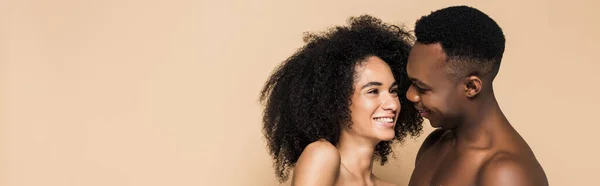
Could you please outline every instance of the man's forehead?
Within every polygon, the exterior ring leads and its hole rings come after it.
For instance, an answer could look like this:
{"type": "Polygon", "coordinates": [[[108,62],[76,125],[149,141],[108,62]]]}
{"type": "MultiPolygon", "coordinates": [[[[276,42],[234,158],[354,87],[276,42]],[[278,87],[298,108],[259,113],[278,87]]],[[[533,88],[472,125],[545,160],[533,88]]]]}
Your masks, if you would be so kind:
{"type": "Polygon", "coordinates": [[[427,59],[425,60],[442,61],[444,60],[446,56],[440,43],[426,44],[418,43],[417,41],[410,52],[409,59],[412,57],[415,58],[422,60],[427,59]]]}
{"type": "Polygon", "coordinates": [[[439,75],[441,68],[439,68],[443,66],[446,57],[440,44],[439,43],[429,44],[423,44],[417,42],[413,47],[410,53],[408,61],[408,65],[407,70],[409,77],[423,81],[427,79],[428,76],[433,75],[439,75]]]}

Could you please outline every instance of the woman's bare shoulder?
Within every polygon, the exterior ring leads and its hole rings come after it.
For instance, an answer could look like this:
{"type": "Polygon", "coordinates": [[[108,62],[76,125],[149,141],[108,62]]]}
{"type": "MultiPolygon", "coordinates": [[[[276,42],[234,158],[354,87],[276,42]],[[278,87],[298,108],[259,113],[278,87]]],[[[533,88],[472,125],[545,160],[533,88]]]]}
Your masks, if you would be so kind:
{"type": "Polygon", "coordinates": [[[304,149],[295,166],[291,184],[296,186],[307,185],[333,185],[336,181],[338,177],[340,167],[341,159],[338,149],[334,145],[327,141],[323,140],[319,140],[310,144],[304,149]]]}
{"type": "Polygon", "coordinates": [[[397,186],[397,185],[391,182],[386,181],[379,178],[375,176],[375,185],[380,186],[397,186]]]}

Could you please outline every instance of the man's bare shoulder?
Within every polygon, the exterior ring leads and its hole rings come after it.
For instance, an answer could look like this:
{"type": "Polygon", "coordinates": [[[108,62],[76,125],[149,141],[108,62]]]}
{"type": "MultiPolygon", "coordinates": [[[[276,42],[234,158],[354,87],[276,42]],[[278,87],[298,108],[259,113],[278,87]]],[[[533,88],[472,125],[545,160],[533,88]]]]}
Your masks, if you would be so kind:
{"type": "Polygon", "coordinates": [[[478,177],[478,185],[485,186],[501,186],[505,185],[520,186],[544,186],[548,185],[547,179],[543,171],[536,166],[537,162],[535,163],[531,162],[523,157],[506,152],[498,152],[493,155],[484,163],[480,169],[478,177]]]}
{"type": "Polygon", "coordinates": [[[319,140],[310,144],[304,149],[295,166],[292,181],[292,185],[330,185],[334,184],[338,176],[340,167],[341,159],[338,149],[334,145],[327,141],[323,140],[319,140]]]}

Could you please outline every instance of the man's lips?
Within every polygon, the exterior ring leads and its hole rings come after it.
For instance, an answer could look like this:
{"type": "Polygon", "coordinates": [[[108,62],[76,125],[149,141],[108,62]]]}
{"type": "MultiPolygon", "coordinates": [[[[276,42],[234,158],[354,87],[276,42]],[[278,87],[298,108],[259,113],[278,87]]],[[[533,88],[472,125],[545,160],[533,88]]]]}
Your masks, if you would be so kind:
{"type": "Polygon", "coordinates": [[[429,110],[420,108],[416,108],[418,112],[421,117],[427,117],[429,114],[430,113],[429,110]]]}

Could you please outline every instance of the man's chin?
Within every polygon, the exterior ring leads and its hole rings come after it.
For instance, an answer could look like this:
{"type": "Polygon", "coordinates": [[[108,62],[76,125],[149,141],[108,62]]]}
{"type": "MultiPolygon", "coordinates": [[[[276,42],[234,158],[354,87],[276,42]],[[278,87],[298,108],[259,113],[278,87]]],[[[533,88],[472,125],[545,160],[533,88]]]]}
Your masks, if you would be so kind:
{"type": "Polygon", "coordinates": [[[440,123],[434,120],[433,122],[431,119],[427,119],[432,127],[435,128],[440,128],[442,127],[440,123]]]}

